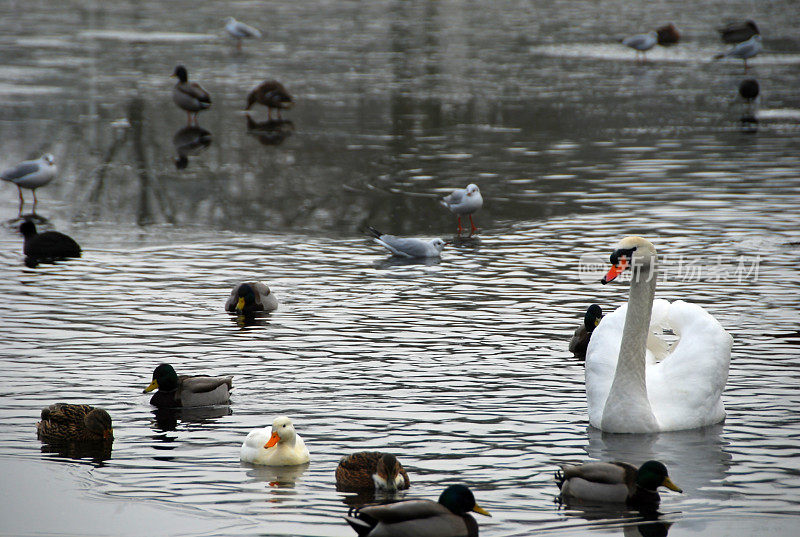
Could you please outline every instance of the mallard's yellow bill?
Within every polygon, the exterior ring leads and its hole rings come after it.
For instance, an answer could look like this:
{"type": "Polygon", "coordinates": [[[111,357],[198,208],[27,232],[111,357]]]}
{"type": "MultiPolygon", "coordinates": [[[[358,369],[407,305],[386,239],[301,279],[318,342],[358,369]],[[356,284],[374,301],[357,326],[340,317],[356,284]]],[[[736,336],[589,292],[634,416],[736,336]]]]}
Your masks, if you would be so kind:
{"type": "Polygon", "coordinates": [[[671,490],[681,493],[683,492],[681,488],[674,484],[669,477],[665,477],[663,482],[662,485],[671,490]]]}
{"type": "Polygon", "coordinates": [[[486,510],[476,504],[473,508],[472,511],[486,516],[491,517],[491,514],[486,510]]]}
{"type": "Polygon", "coordinates": [[[158,389],[158,384],[156,380],[153,380],[143,391],[143,393],[147,393],[152,391],[156,389],[158,389]]]}

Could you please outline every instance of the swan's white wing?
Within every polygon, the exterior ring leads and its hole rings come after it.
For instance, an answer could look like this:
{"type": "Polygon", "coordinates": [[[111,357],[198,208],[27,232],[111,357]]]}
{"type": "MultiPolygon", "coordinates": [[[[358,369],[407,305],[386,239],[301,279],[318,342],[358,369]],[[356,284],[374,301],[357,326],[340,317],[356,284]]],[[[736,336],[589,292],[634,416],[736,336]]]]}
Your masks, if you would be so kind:
{"type": "Polygon", "coordinates": [[[627,309],[627,304],[623,304],[613,312],[604,316],[593,332],[587,350],[585,365],[585,381],[590,425],[600,428],[603,412],[615,373],[620,347],[627,309]]]}
{"type": "Polygon", "coordinates": [[[722,421],[726,417],[721,395],[727,381],[733,339],[716,320],[700,306],[676,300],[669,305],[667,325],[681,338],[664,360],[647,368],[647,381],[648,397],[661,430],[672,430],[702,427],[722,421]]]}

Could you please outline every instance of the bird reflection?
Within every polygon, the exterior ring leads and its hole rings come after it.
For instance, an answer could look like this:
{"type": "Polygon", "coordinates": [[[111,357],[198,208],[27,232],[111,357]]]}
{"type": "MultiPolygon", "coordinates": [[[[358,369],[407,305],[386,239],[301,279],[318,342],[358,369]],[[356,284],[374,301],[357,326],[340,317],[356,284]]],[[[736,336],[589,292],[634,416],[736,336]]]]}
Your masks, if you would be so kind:
{"type": "Polygon", "coordinates": [[[404,499],[408,490],[389,492],[384,490],[378,491],[374,489],[370,489],[354,493],[350,493],[342,498],[342,502],[349,507],[351,511],[369,505],[384,504],[393,503],[404,499]]]}
{"type": "Polygon", "coordinates": [[[43,444],[41,447],[41,453],[55,454],[59,457],[79,461],[88,460],[94,465],[98,467],[104,466],[103,462],[111,458],[112,448],[112,442],[90,443],[80,443],[70,442],[62,444],[43,444]]]}
{"type": "Polygon", "coordinates": [[[405,258],[394,256],[379,260],[374,263],[374,267],[378,269],[386,269],[399,266],[416,265],[431,266],[441,264],[441,258],[437,257],[413,258],[405,258]]]}
{"type": "Polygon", "coordinates": [[[197,125],[187,125],[177,130],[173,137],[173,144],[178,155],[175,161],[176,168],[181,169],[185,169],[188,165],[189,156],[196,155],[206,150],[212,144],[212,137],[211,132],[197,125]]]}
{"type": "Polygon", "coordinates": [[[622,525],[622,535],[629,537],[664,537],[668,535],[669,530],[673,523],[659,518],[663,515],[657,511],[639,511],[615,510],[606,505],[589,505],[581,504],[578,508],[565,502],[566,508],[565,515],[581,517],[590,522],[601,522],[606,524],[611,521],[619,521],[622,525]]]}
{"type": "Polygon", "coordinates": [[[227,405],[217,405],[213,406],[184,408],[172,408],[166,407],[153,410],[154,419],[152,427],[158,431],[165,432],[176,430],[178,422],[202,423],[232,414],[231,408],[227,405]]]}
{"type": "Polygon", "coordinates": [[[268,325],[268,315],[263,312],[258,312],[254,314],[242,315],[235,315],[231,317],[233,321],[239,328],[256,327],[256,326],[265,327],[268,325]]]}
{"type": "Polygon", "coordinates": [[[8,220],[5,223],[8,228],[13,229],[18,228],[21,223],[25,221],[30,221],[39,226],[49,226],[50,222],[48,218],[33,212],[32,213],[22,214],[8,220]]]}
{"type": "Polygon", "coordinates": [[[303,475],[310,465],[307,463],[305,464],[290,466],[250,466],[246,475],[256,482],[266,482],[270,487],[285,488],[294,488],[296,483],[303,475]]]}
{"type": "Polygon", "coordinates": [[[268,120],[263,122],[256,122],[249,114],[245,114],[247,123],[247,133],[257,139],[261,144],[269,146],[274,145],[279,145],[294,132],[294,125],[291,120],[283,119],[268,120]]]}
{"type": "Polygon", "coordinates": [[[745,102],[745,108],[743,114],[739,120],[741,131],[748,134],[757,132],[758,128],[758,120],[756,116],[756,104],[760,89],[758,81],[754,79],[744,79],[739,86],[739,94],[745,102]]]}
{"type": "Polygon", "coordinates": [[[680,484],[687,496],[729,498],[734,492],[721,492],[718,486],[713,491],[708,488],[725,480],[732,461],[732,456],[723,449],[728,444],[721,437],[723,426],[720,424],[704,428],[684,431],[666,432],[655,434],[619,434],[605,433],[592,427],[588,431],[588,445],[586,450],[589,457],[596,460],[621,460],[636,464],[651,459],[662,460],[670,469],[670,474],[676,482],[680,484]]]}

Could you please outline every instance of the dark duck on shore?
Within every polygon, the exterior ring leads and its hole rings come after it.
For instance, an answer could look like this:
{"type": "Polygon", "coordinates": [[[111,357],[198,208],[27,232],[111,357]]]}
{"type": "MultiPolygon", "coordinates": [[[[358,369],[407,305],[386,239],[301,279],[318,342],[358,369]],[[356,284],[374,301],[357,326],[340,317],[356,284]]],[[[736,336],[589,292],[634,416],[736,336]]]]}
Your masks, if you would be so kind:
{"type": "Polygon", "coordinates": [[[178,65],[171,76],[178,78],[179,82],[174,86],[172,96],[176,105],[187,112],[187,120],[190,125],[193,117],[196,124],[197,116],[199,112],[210,108],[212,102],[209,93],[197,83],[188,81],[188,73],[186,69],[183,65],[178,65]]]}
{"type": "Polygon", "coordinates": [[[161,364],[154,369],[151,383],[144,389],[143,394],[158,389],[151,399],[149,403],[160,408],[195,407],[228,404],[230,400],[230,391],[232,387],[232,376],[219,377],[178,375],[170,364],[161,364]]]}
{"type": "Polygon", "coordinates": [[[57,403],[42,409],[41,420],[37,424],[37,436],[41,441],[52,444],[71,443],[101,443],[114,441],[111,417],[106,410],[88,405],[78,404],[57,403]]]}
{"type": "Polygon", "coordinates": [[[657,488],[663,486],[678,493],[683,491],[670,480],[666,466],[658,461],[651,460],[644,463],[638,468],[626,462],[595,462],[578,465],[562,465],[561,470],[556,472],[555,479],[561,491],[561,501],[567,501],[574,499],[595,502],[625,503],[633,507],[656,507],[661,500],[657,488]]]}
{"type": "Polygon", "coordinates": [[[401,536],[428,537],[477,537],[479,533],[478,524],[469,513],[474,512],[488,516],[492,516],[477,504],[473,494],[466,485],[451,485],[444,490],[437,502],[429,500],[408,500],[382,505],[367,506],[357,510],[345,519],[360,537],[401,536]]]}
{"type": "Polygon", "coordinates": [[[375,451],[363,451],[346,456],[341,459],[335,471],[336,489],[340,491],[359,491],[374,490],[392,492],[399,490],[406,489],[410,486],[410,481],[406,471],[394,455],[375,451]]]}
{"type": "Polygon", "coordinates": [[[282,84],[275,80],[268,80],[258,85],[248,94],[247,103],[245,110],[249,110],[253,104],[257,103],[267,107],[268,115],[268,119],[271,119],[271,110],[276,108],[279,119],[281,110],[288,110],[294,106],[293,98],[282,84]]]}
{"type": "Polygon", "coordinates": [[[746,41],[755,35],[759,35],[760,31],[754,21],[749,20],[743,21],[732,21],[717,29],[722,41],[729,44],[735,44],[746,41]]]}
{"type": "Polygon", "coordinates": [[[584,317],[584,321],[582,325],[576,328],[573,336],[569,344],[569,350],[578,358],[585,359],[588,346],[593,331],[599,324],[603,316],[601,307],[593,303],[587,310],[584,317]]]}
{"type": "Polygon", "coordinates": [[[39,263],[49,263],[68,258],[81,257],[81,248],[74,239],[62,233],[54,231],[48,231],[38,234],[35,224],[29,219],[20,224],[19,230],[24,238],[23,252],[26,256],[25,264],[30,267],[34,267],[39,263]]]}

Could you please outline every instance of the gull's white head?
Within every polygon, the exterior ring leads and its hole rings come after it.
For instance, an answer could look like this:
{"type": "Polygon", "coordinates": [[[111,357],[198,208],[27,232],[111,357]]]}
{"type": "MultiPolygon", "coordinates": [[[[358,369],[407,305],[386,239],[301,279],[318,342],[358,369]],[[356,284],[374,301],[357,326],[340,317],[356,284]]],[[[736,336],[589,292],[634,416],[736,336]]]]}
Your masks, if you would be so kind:
{"type": "Polygon", "coordinates": [[[441,253],[446,243],[440,238],[435,238],[430,241],[430,244],[440,253],[441,253]]]}
{"type": "Polygon", "coordinates": [[[466,194],[467,196],[471,196],[477,193],[478,195],[480,192],[478,186],[474,184],[469,184],[466,188],[466,194]]]}
{"type": "Polygon", "coordinates": [[[225,21],[226,23],[226,25],[234,24],[237,22],[235,18],[233,17],[227,17],[225,21]]]}
{"type": "Polygon", "coordinates": [[[44,154],[42,158],[49,164],[53,164],[54,160],[54,156],[52,154],[48,153],[46,154],[44,154]]]}
{"type": "Polygon", "coordinates": [[[296,432],[290,418],[286,416],[279,416],[274,419],[271,431],[271,437],[264,447],[269,448],[279,443],[284,443],[293,444],[296,437],[296,432]]]}
{"type": "Polygon", "coordinates": [[[612,266],[606,275],[601,279],[601,283],[605,284],[610,282],[627,269],[634,267],[649,267],[655,264],[657,253],[653,244],[649,241],[641,237],[635,236],[629,236],[618,242],[610,257],[610,261],[612,266]]]}

